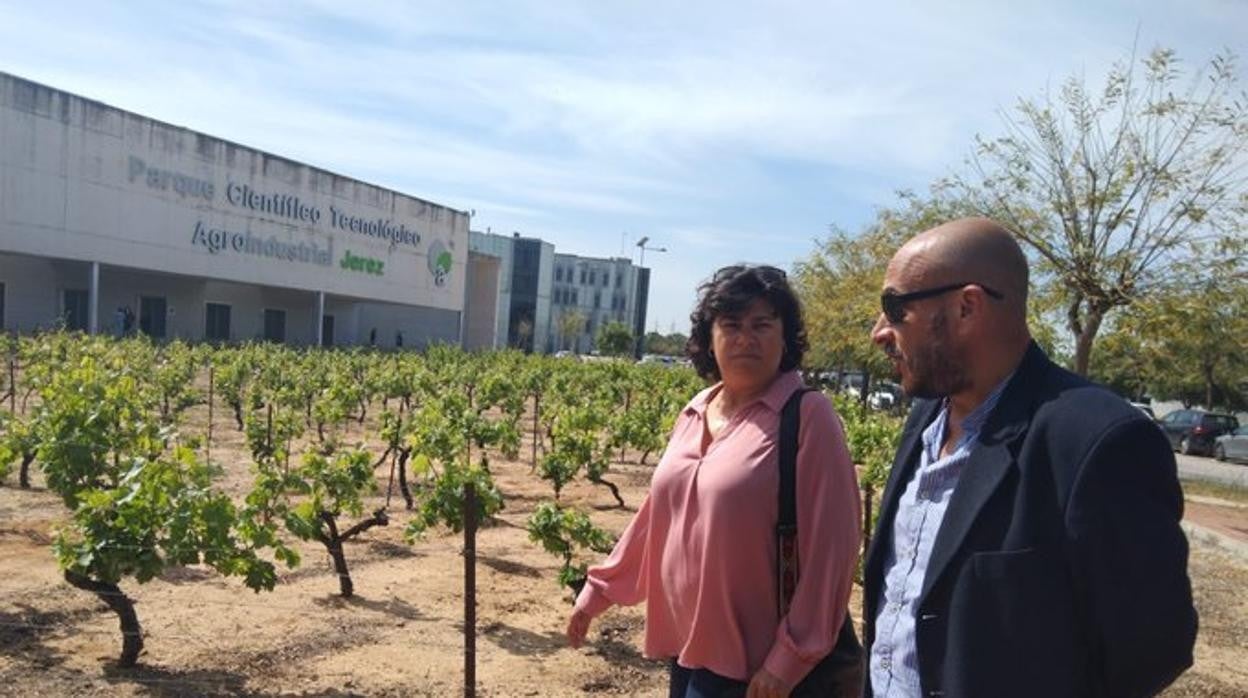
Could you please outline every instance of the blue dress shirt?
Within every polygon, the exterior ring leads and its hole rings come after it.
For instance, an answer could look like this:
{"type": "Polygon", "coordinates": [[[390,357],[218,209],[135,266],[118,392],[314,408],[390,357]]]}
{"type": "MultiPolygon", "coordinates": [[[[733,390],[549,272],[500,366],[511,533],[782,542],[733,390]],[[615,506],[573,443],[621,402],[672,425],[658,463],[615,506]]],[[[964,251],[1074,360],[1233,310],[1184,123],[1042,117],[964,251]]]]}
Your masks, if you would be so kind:
{"type": "Polygon", "coordinates": [[[949,456],[940,458],[948,417],[948,401],[944,404],[937,417],[923,432],[920,462],[901,496],[893,523],[891,544],[884,562],[884,582],[876,619],[876,635],[870,657],[870,678],[873,694],[879,698],[919,696],[921,691],[916,640],[916,618],[918,602],[934,543],[949,502],[965,463],[977,443],[980,432],[1009,380],[1007,376],[962,423],[962,433],[949,456]]]}

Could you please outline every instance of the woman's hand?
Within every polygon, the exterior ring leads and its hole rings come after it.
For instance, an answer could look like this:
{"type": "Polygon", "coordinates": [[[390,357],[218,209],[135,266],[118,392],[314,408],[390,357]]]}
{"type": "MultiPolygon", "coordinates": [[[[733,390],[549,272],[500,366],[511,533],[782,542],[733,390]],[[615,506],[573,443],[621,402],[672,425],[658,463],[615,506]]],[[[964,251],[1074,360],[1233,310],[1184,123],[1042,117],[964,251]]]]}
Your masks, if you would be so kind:
{"type": "Polygon", "coordinates": [[[788,698],[790,692],[788,687],[776,677],[764,669],[760,669],[754,676],[749,684],[747,692],[747,698],[788,698]]]}
{"type": "Polygon", "coordinates": [[[579,648],[582,644],[587,634],[591,620],[590,616],[581,610],[575,610],[570,618],[566,630],[566,635],[569,643],[572,648],[579,648]]]}

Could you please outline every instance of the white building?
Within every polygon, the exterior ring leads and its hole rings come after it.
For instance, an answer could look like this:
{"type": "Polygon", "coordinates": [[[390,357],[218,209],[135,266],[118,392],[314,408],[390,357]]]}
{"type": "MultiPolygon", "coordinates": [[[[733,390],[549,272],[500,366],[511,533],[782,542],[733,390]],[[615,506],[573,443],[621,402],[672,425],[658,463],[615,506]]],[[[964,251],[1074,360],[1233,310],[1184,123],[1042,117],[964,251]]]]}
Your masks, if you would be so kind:
{"type": "Polygon", "coordinates": [[[620,322],[628,326],[635,337],[641,337],[644,332],[649,283],[649,269],[636,266],[627,258],[599,258],[555,253],[551,310],[550,331],[547,335],[547,347],[550,352],[565,349],[581,353],[593,350],[597,331],[608,322],[620,322]]]}
{"type": "Polygon", "coordinates": [[[468,270],[468,214],[247,147],[157,121],[0,72],[0,328],[25,332],[61,324],[86,331],[119,332],[132,315],[134,329],[156,337],[220,340],[268,339],[299,344],[364,344],[422,346],[432,342],[460,343],[465,321],[466,278],[471,270],[488,297],[498,285],[499,262],[479,256],[468,270]]]}

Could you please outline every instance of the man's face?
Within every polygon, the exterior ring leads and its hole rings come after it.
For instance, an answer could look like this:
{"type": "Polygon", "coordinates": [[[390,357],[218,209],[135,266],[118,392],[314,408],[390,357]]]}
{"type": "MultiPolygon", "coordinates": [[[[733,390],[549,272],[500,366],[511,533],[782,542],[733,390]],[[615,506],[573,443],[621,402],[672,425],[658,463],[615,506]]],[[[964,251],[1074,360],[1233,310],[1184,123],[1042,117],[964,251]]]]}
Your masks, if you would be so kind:
{"type": "MultiPolygon", "coordinates": [[[[908,395],[921,398],[941,398],[963,391],[969,384],[964,365],[949,328],[950,296],[939,296],[905,303],[903,316],[896,322],[891,321],[881,312],[872,331],[872,339],[892,361],[898,382],[908,395]]],[[[916,265],[908,264],[903,250],[890,263],[885,277],[884,290],[902,294],[933,286],[931,279],[924,283],[916,265]]]]}

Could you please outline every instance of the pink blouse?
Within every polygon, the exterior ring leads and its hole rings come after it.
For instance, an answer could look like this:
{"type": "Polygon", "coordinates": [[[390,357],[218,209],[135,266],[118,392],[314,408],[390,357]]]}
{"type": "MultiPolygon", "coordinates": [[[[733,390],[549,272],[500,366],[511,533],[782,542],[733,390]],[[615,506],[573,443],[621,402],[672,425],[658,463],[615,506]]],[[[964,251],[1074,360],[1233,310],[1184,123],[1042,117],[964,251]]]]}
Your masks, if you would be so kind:
{"type": "Polygon", "coordinates": [[[797,371],[781,374],[757,401],[738,410],[702,453],[707,402],[720,386],[712,386],[694,397],[680,415],[642,506],[605,562],[589,569],[588,580],[576,602],[577,609],[595,617],[613,604],[630,605],[646,600],[645,655],[651,658],[675,658],[682,667],[707,669],[724,676],[747,682],[762,667],[792,687],[832,648],[846,611],[859,549],[860,494],[840,421],[826,396],[814,392],[803,397],[796,472],[800,579],[788,615],[778,619],[775,527],[778,515],[778,441],[780,410],[791,393],[803,384],[797,371]]]}

